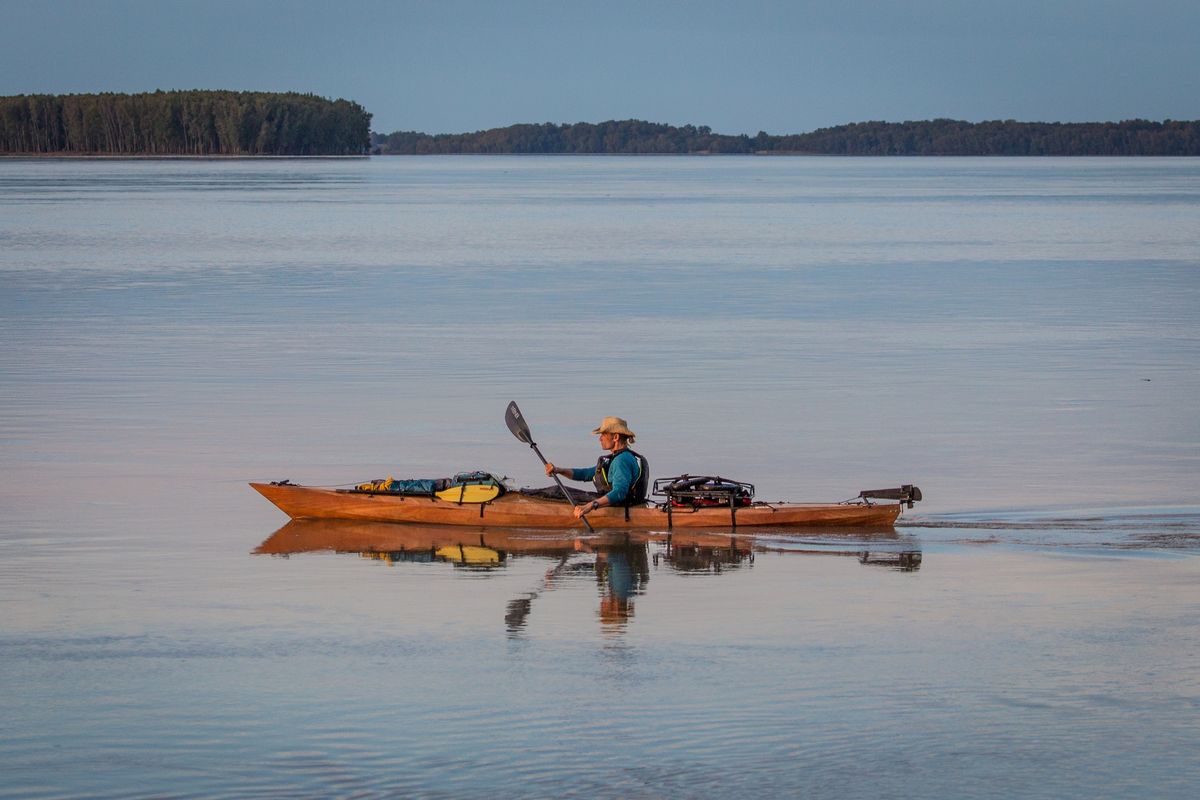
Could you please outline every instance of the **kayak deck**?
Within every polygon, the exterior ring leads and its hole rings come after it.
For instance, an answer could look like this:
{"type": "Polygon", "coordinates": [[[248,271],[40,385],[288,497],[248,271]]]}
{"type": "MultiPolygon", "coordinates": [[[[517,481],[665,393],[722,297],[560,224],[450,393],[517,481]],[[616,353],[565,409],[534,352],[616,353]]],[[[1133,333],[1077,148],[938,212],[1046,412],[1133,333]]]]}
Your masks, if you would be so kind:
{"type": "MultiPolygon", "coordinates": [[[[429,497],[350,491],[285,484],[250,483],[251,487],[293,519],[340,519],[385,522],[506,528],[571,529],[582,526],[567,503],[510,493],[486,503],[460,503],[429,497]]],[[[758,503],[741,507],[672,508],[670,513],[658,506],[631,507],[627,520],[624,508],[602,508],[586,515],[593,527],[607,529],[719,528],[765,526],[834,526],[891,527],[901,512],[901,504],[851,504],[758,503]]]]}

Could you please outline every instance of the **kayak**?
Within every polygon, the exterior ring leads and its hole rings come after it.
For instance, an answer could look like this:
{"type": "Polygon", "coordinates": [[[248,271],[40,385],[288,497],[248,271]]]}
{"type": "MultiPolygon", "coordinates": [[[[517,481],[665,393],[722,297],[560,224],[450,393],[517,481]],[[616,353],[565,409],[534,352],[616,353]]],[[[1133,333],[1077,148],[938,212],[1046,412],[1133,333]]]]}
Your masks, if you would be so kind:
{"type": "MultiPolygon", "coordinates": [[[[304,486],[287,483],[253,483],[249,485],[293,519],[335,519],[495,528],[566,529],[582,528],[583,523],[574,517],[570,503],[510,492],[483,503],[458,502],[434,496],[417,496],[304,486]]],[[[707,528],[844,526],[863,527],[891,527],[901,513],[902,503],[874,503],[861,501],[835,504],[777,503],[754,502],[748,505],[716,507],[672,507],[666,504],[619,508],[601,508],[586,515],[593,527],[607,529],[667,530],[677,528],[707,528]]]]}

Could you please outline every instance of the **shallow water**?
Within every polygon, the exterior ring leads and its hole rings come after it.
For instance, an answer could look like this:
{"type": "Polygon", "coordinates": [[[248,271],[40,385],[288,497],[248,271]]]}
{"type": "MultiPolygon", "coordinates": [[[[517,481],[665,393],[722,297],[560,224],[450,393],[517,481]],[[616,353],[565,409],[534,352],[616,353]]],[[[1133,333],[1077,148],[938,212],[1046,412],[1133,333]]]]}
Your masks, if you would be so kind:
{"type": "Polygon", "coordinates": [[[0,163],[0,796],[662,796],[1193,797],[1200,784],[1194,753],[1200,655],[1200,508],[1200,330],[1200,165],[1189,160],[501,158],[0,163]],[[705,540],[457,533],[289,524],[244,484],[253,478],[331,484],[489,468],[520,484],[542,484],[536,458],[506,432],[501,417],[509,399],[519,400],[545,453],[559,463],[586,464],[598,455],[588,431],[607,413],[627,416],[656,475],[710,471],[755,482],[760,498],[837,501],[863,490],[916,482],[927,497],[891,533],[752,531],[705,540]]]}

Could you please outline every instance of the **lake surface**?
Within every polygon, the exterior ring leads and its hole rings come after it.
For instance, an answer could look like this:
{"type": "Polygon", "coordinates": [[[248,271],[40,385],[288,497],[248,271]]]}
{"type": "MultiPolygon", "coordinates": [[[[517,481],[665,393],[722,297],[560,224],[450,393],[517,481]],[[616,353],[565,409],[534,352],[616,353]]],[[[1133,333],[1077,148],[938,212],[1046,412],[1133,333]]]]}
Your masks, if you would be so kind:
{"type": "Polygon", "coordinates": [[[443,157],[346,160],[0,161],[0,797],[507,796],[1194,797],[1200,789],[1200,414],[1200,161],[1183,159],[971,159],[443,157]],[[517,399],[546,455],[560,464],[589,465],[599,454],[590,431],[606,414],[627,417],[656,476],[708,472],[753,482],[761,499],[841,501],[865,489],[917,483],[926,497],[893,532],[741,531],[737,537],[579,536],[288,522],[244,483],[269,479],[328,485],[489,469],[517,486],[546,484],[536,457],[505,430],[502,411],[517,399]]]}

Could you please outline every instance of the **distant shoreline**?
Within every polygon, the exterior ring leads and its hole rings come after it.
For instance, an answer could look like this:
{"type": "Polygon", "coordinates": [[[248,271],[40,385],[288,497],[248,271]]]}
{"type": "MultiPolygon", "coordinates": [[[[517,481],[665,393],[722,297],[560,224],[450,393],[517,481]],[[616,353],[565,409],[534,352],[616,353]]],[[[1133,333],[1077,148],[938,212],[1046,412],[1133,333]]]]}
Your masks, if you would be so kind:
{"type": "Polygon", "coordinates": [[[0,97],[0,153],[12,155],[197,156],[203,157],[364,155],[369,152],[371,115],[356,103],[299,93],[241,92],[221,90],[174,90],[130,94],[114,93],[17,95],[0,97]]]}
{"type": "Polygon", "coordinates": [[[414,131],[371,134],[371,154],[383,155],[486,154],[761,155],[894,156],[1200,156],[1200,121],[1164,121],[1132,120],[1090,123],[1048,123],[1001,120],[976,123],[946,119],[917,121],[855,123],[798,134],[773,135],[760,131],[754,136],[718,134],[706,126],[676,126],[633,119],[571,124],[524,124],[460,134],[430,134],[414,131]]]}
{"type": "Polygon", "coordinates": [[[1181,159],[1196,158],[1193,154],[1134,155],[1118,154],[1062,154],[1040,155],[964,154],[886,154],[888,155],[763,151],[747,153],[723,153],[701,152],[679,153],[562,153],[556,152],[536,153],[496,152],[401,153],[378,153],[358,155],[167,155],[131,153],[125,154],[84,154],[67,152],[53,153],[0,153],[0,161],[185,161],[206,162],[229,161],[345,161],[403,158],[475,157],[487,159],[492,157],[567,158],[755,158],[801,158],[816,159],[839,158],[868,159],[891,158],[899,159],[932,158],[958,159],[969,158],[1001,159],[1022,158],[1037,159],[1060,158],[1072,159],[1093,158],[1181,159]]]}
{"type": "Polygon", "coordinates": [[[857,122],[795,134],[720,134],[708,126],[663,124],[636,119],[567,123],[527,123],[457,134],[434,134],[401,130],[386,134],[369,130],[372,115],[353,101],[327,99],[310,94],[188,90],[134,94],[19,95],[0,97],[0,157],[37,158],[237,159],[241,158],[356,157],[367,155],[664,155],[895,156],[1200,156],[1200,121],[1130,119],[1117,122],[1023,122],[1009,119],[974,122],[950,119],[857,122]]]}
{"type": "Polygon", "coordinates": [[[301,155],[241,154],[219,155],[160,154],[138,153],[78,153],[67,151],[63,152],[33,153],[0,153],[0,160],[107,160],[112,161],[123,160],[156,161],[229,161],[252,160],[365,160],[371,158],[369,154],[355,155],[301,155]]]}

